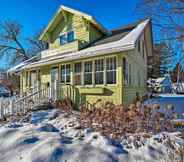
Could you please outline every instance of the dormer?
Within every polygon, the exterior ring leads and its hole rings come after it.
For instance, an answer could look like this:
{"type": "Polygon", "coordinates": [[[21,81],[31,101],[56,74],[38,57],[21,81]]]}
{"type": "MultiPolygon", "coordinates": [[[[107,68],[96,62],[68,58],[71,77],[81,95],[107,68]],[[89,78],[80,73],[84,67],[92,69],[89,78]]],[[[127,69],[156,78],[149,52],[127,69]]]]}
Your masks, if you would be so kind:
{"type": "Polygon", "coordinates": [[[105,36],[106,35],[108,35],[108,31],[99,23],[91,16],[82,12],[63,6],[61,6],[55,15],[41,35],[40,40],[47,42],[49,45],[49,50],[43,51],[41,55],[42,58],[48,57],[59,54],[66,53],[74,52],[84,48],[90,44],[91,43],[105,36]]]}

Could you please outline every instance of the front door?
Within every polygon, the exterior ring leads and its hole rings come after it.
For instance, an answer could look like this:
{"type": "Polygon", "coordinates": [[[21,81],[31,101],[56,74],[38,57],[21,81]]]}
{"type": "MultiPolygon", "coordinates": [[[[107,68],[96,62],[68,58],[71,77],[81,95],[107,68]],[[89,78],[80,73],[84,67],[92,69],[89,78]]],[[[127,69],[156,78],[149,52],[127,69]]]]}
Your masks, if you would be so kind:
{"type": "Polygon", "coordinates": [[[59,76],[59,68],[57,67],[53,67],[51,70],[51,94],[50,98],[55,99],[57,98],[57,90],[56,83],[58,82],[59,76]]]}

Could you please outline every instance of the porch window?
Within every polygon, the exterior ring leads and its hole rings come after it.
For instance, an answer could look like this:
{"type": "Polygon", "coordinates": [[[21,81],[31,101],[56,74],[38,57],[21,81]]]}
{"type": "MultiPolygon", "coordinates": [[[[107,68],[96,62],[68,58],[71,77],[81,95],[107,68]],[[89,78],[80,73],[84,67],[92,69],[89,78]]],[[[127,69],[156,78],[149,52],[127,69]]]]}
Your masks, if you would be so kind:
{"type": "Polygon", "coordinates": [[[103,84],[103,80],[104,68],[104,60],[102,59],[98,60],[95,60],[95,84],[103,84]]]}
{"type": "Polygon", "coordinates": [[[116,82],[116,67],[117,69],[116,64],[116,57],[110,57],[112,58],[107,58],[106,61],[106,75],[107,79],[106,77],[107,84],[115,84],[116,82]]]}
{"type": "Polygon", "coordinates": [[[80,63],[75,63],[74,68],[74,84],[77,85],[81,85],[81,81],[82,71],[82,64],[80,63]]]}
{"type": "Polygon", "coordinates": [[[124,85],[128,85],[128,62],[125,57],[124,59],[123,57],[123,73],[124,81],[124,85]]]}
{"type": "Polygon", "coordinates": [[[70,84],[70,73],[71,69],[70,68],[70,64],[64,64],[66,65],[62,65],[61,68],[61,83],[68,84],[70,84]]]}
{"type": "Polygon", "coordinates": [[[89,62],[85,62],[84,65],[84,83],[85,85],[89,85],[92,84],[92,61],[87,61],[89,62]]]}

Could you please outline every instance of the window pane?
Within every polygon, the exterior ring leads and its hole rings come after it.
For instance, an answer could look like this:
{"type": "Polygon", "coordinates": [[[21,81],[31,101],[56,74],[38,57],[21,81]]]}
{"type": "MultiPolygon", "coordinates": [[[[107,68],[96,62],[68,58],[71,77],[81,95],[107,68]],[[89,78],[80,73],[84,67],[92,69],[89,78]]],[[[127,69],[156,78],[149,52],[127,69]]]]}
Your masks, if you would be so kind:
{"type": "Polygon", "coordinates": [[[85,67],[84,72],[84,84],[92,84],[92,63],[90,60],[89,62],[85,62],[84,69],[85,67]]]}
{"type": "Polygon", "coordinates": [[[95,71],[103,71],[104,67],[103,62],[103,60],[96,60],[95,63],[95,71]]]}
{"type": "Polygon", "coordinates": [[[88,85],[91,84],[92,84],[92,73],[88,73],[84,75],[84,84],[88,85]]]}
{"type": "Polygon", "coordinates": [[[68,65],[62,65],[61,68],[61,83],[69,83],[70,81],[70,64],[66,64],[68,65]]]}
{"type": "Polygon", "coordinates": [[[106,77],[107,83],[108,84],[115,84],[116,82],[116,57],[111,57],[113,58],[108,58],[106,59],[106,63],[107,77],[106,75],[107,79],[106,77]]]}
{"type": "Polygon", "coordinates": [[[65,83],[65,65],[62,65],[61,68],[61,83],[65,83]]]}
{"type": "Polygon", "coordinates": [[[81,63],[77,63],[74,65],[74,69],[75,73],[81,73],[81,69],[82,69],[81,67],[81,63]]]}
{"type": "Polygon", "coordinates": [[[74,31],[70,31],[72,32],[68,32],[67,37],[67,41],[70,42],[74,41],[74,31]]]}
{"type": "Polygon", "coordinates": [[[115,84],[116,82],[116,71],[109,71],[111,72],[107,72],[107,84],[115,84]]]}
{"type": "Polygon", "coordinates": [[[97,72],[99,73],[95,73],[95,84],[103,84],[103,72],[97,72]]]}
{"type": "Polygon", "coordinates": [[[68,73],[66,76],[66,83],[69,83],[70,81],[70,75],[68,73]]]}
{"type": "Polygon", "coordinates": [[[107,65],[107,70],[115,70],[116,68],[116,58],[114,57],[112,58],[108,58],[106,59],[107,65]]]}
{"type": "Polygon", "coordinates": [[[74,76],[74,84],[77,85],[81,85],[81,75],[82,67],[81,63],[76,63],[74,66],[74,73],[75,71],[74,76]]]}
{"type": "Polygon", "coordinates": [[[95,63],[95,84],[103,84],[103,76],[104,68],[103,59],[99,60],[96,60],[95,63]]]}
{"type": "Polygon", "coordinates": [[[67,38],[65,34],[64,34],[60,36],[60,44],[63,45],[67,43],[67,38]]]}
{"type": "Polygon", "coordinates": [[[68,65],[70,64],[66,65],[66,74],[69,75],[70,75],[70,65],[68,65]]]}
{"type": "Polygon", "coordinates": [[[85,72],[92,72],[92,62],[90,60],[89,62],[85,62],[85,72]]]}
{"type": "Polygon", "coordinates": [[[61,83],[65,83],[65,75],[61,75],[61,83]]]}

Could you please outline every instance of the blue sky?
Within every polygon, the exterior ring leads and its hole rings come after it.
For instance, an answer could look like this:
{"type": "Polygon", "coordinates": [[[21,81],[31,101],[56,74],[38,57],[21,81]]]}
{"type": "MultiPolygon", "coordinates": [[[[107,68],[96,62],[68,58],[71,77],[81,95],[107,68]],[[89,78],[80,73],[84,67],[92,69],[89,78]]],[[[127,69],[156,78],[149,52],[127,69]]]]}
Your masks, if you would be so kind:
{"type": "Polygon", "coordinates": [[[28,0],[2,0],[0,7],[0,20],[10,19],[18,21],[23,27],[23,37],[27,37],[40,30],[47,25],[49,21],[55,13],[58,8],[62,4],[85,12],[92,15],[106,27],[110,29],[135,21],[136,19],[134,12],[137,0],[108,0],[110,1],[104,0],[28,0]]]}
{"type": "MultiPolygon", "coordinates": [[[[14,20],[20,23],[23,27],[22,34],[22,38],[27,38],[33,35],[43,29],[48,23],[56,12],[60,5],[64,5],[87,13],[92,15],[101,23],[108,29],[116,28],[123,25],[136,21],[137,17],[134,11],[138,0],[1,0],[0,9],[0,21],[7,20],[7,19],[14,20]]],[[[0,68],[4,68],[8,66],[9,62],[8,61],[8,57],[3,57],[0,61],[0,68]]],[[[26,40],[21,40],[24,41],[26,40]]]]}

